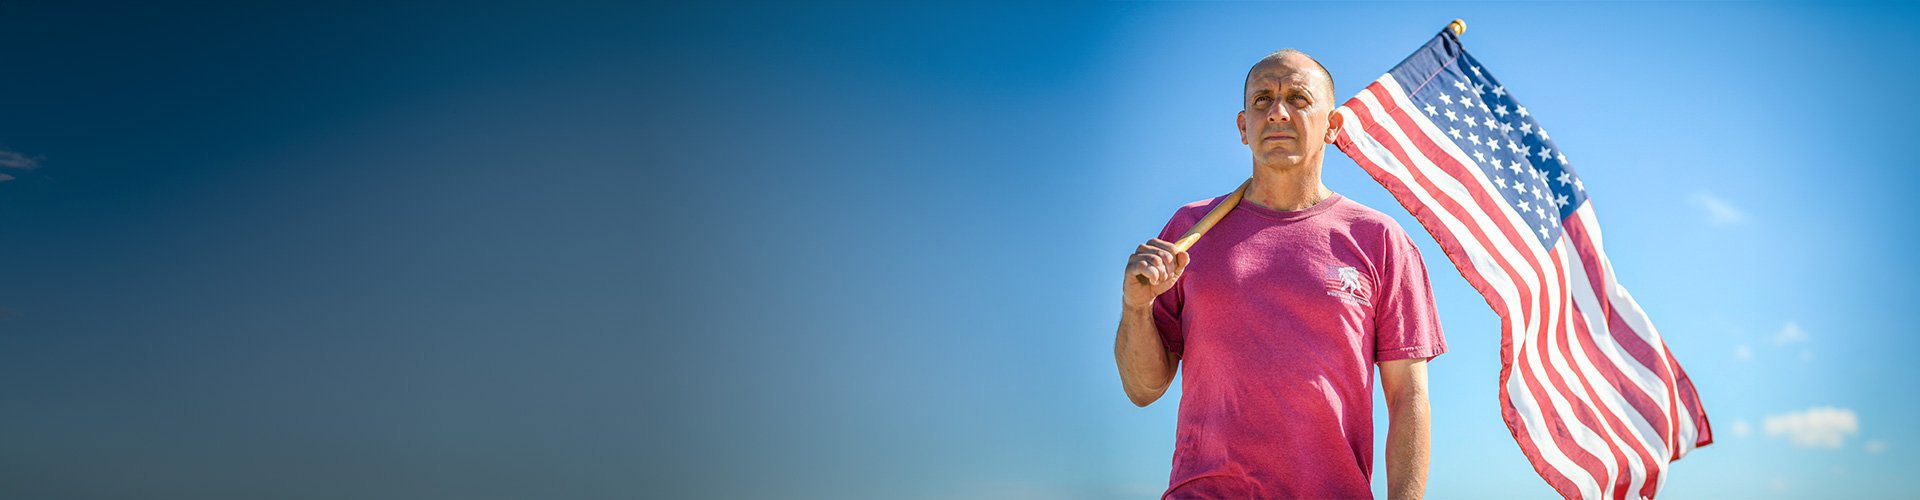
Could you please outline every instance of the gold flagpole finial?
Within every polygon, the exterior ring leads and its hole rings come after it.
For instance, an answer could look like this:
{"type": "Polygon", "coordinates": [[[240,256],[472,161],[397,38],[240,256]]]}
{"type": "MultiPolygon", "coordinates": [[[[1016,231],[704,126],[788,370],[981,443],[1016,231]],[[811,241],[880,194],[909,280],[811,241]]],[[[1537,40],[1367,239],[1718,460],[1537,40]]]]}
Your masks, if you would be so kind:
{"type": "Polygon", "coordinates": [[[1466,25],[1463,20],[1456,18],[1450,22],[1447,28],[1452,31],[1458,36],[1463,35],[1466,28],[1466,25]]]}

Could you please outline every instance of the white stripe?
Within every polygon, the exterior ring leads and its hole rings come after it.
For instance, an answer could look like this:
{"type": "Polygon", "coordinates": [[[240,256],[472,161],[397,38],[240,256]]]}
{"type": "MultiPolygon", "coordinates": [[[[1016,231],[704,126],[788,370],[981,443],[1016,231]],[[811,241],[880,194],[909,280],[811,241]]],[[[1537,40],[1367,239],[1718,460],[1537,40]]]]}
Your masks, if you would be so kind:
{"type": "MultiPolygon", "coordinates": [[[[1360,154],[1384,172],[1395,177],[1441,222],[1465,250],[1477,273],[1506,304],[1518,305],[1519,293],[1511,278],[1451,212],[1440,208],[1433,195],[1415,181],[1412,176],[1387,149],[1363,131],[1364,127],[1355,127],[1343,131],[1358,149],[1360,154]]],[[[1509,398],[1540,455],[1548,464],[1579,487],[1586,498],[1598,498],[1600,485],[1583,469],[1561,451],[1551,437],[1550,427],[1544,422],[1544,415],[1521,376],[1510,376],[1507,381],[1509,398]]],[[[1517,305],[1502,315],[1511,331],[1521,330],[1517,305]]],[[[1344,120],[1351,124],[1362,123],[1356,114],[1343,107],[1337,111],[1345,114],[1344,120]]],[[[1519,352],[1517,339],[1515,339],[1515,355],[1519,352]]]]}
{"type": "MultiPolygon", "coordinates": [[[[1599,450],[1594,454],[1606,465],[1607,476],[1603,483],[1605,497],[1612,498],[1616,485],[1614,479],[1626,465],[1616,461],[1614,455],[1621,448],[1611,435],[1597,405],[1587,397],[1586,383],[1568,367],[1568,362],[1557,346],[1559,337],[1558,326],[1563,325],[1559,284],[1550,277],[1536,304],[1544,304],[1548,322],[1544,324],[1541,333],[1541,342],[1532,349],[1536,360],[1558,375],[1566,389],[1565,393],[1549,392],[1549,399],[1553,400],[1574,429],[1587,429],[1586,433],[1575,432],[1575,439],[1590,450],[1599,450]],[[1592,424],[1580,421],[1579,412],[1584,409],[1592,418],[1592,424]],[[1558,402],[1564,398],[1564,405],[1558,402]]],[[[1551,261],[1542,261],[1541,266],[1547,276],[1554,276],[1551,261]]]]}
{"type": "MultiPolygon", "coordinates": [[[[1488,193],[1500,213],[1487,215],[1502,216],[1518,235],[1520,247],[1514,248],[1503,232],[1493,230],[1489,236],[1511,264],[1547,275],[1546,268],[1551,265],[1545,251],[1531,235],[1524,220],[1493,191],[1494,187],[1474,161],[1449,140],[1438,139],[1432,141],[1462,166],[1478,186],[1478,191],[1488,193]],[[1515,250],[1531,254],[1533,264],[1514,255],[1515,250]]],[[[1610,475],[1619,469],[1612,456],[1612,443],[1604,437],[1604,427],[1595,430],[1582,423],[1570,409],[1575,404],[1595,407],[1587,400],[1579,380],[1562,371],[1562,380],[1570,386],[1567,394],[1548,389],[1549,400],[1560,413],[1561,419],[1572,432],[1575,442],[1604,464],[1610,475]]],[[[1453,198],[1478,219],[1486,216],[1459,181],[1420,154],[1409,154],[1419,168],[1439,187],[1454,194],[1453,198]],[[1457,191],[1448,188],[1457,185],[1457,191]]],[[[1516,354],[1528,350],[1533,333],[1551,324],[1539,320],[1556,316],[1557,300],[1541,300],[1555,295],[1535,292],[1531,305],[1536,319],[1524,329],[1528,336],[1514,342],[1516,354]]],[[[1404,151],[1416,151],[1406,134],[1386,112],[1386,108],[1370,92],[1362,90],[1357,97],[1380,116],[1379,125],[1396,139],[1404,151]]],[[[1416,109],[1390,74],[1381,78],[1380,83],[1398,109],[1416,109]]],[[[1428,137],[1440,139],[1442,132],[1421,113],[1407,113],[1411,120],[1428,137]]],[[[1547,385],[1551,381],[1542,370],[1558,368],[1557,364],[1545,362],[1537,358],[1532,365],[1536,380],[1547,385]]],[[[1543,290],[1530,274],[1522,273],[1521,278],[1529,283],[1532,290],[1543,290]]],[[[1498,228],[1482,220],[1482,227],[1498,228]]]]}
{"type": "MultiPolygon", "coordinates": [[[[1559,451],[1557,443],[1552,441],[1552,435],[1540,417],[1541,408],[1525,387],[1524,377],[1509,377],[1509,401],[1516,405],[1516,413],[1536,418],[1523,418],[1535,447],[1549,463],[1577,484],[1583,483],[1582,490],[1594,490],[1600,487],[1593,478],[1559,451]],[[1516,393],[1515,384],[1520,384],[1516,393]]],[[[1479,205],[1467,193],[1467,188],[1426,160],[1424,156],[1417,153],[1408,155],[1428,176],[1438,189],[1449,195],[1475,219],[1475,224],[1490,231],[1489,239],[1500,250],[1505,260],[1524,269],[1532,267],[1516,255],[1517,251],[1479,209],[1479,205]]],[[[1434,214],[1441,215],[1463,247],[1485,252],[1466,230],[1459,227],[1452,214],[1433,201],[1433,195],[1420,186],[1384,148],[1370,141],[1354,141],[1373,162],[1401,180],[1434,214]]],[[[1516,356],[1527,350],[1525,345],[1532,337],[1527,333],[1541,327],[1538,321],[1527,322],[1518,310],[1517,290],[1503,293],[1502,300],[1514,309],[1503,315],[1507,320],[1518,324],[1509,326],[1516,356]]],[[[1377,125],[1388,132],[1407,151],[1417,151],[1406,138],[1403,131],[1384,114],[1384,108],[1367,92],[1362,91],[1359,98],[1382,117],[1377,125]]],[[[1483,253],[1476,255],[1470,250],[1470,259],[1483,277],[1494,283],[1494,278],[1509,279],[1496,263],[1488,262],[1489,256],[1483,253]]],[[[1576,430],[1576,443],[1581,443],[1577,432],[1585,427],[1567,414],[1562,414],[1569,428],[1576,430]]],[[[1546,381],[1539,365],[1531,365],[1535,378],[1546,381]]],[[[1611,454],[1597,454],[1587,449],[1604,463],[1611,463],[1611,454]]],[[[1531,275],[1523,274],[1519,277],[1528,282],[1529,288],[1537,287],[1531,275]]],[[[1390,90],[1395,86],[1389,76],[1382,79],[1383,86],[1390,90]]],[[[1371,139],[1362,132],[1349,136],[1371,139]]],[[[1452,149],[1456,159],[1463,161],[1457,149],[1452,149]]],[[[1423,124],[1429,128],[1428,133],[1439,133],[1428,124],[1423,124]]],[[[1434,141],[1444,147],[1451,144],[1444,141],[1434,141]]],[[[1348,119],[1355,116],[1350,110],[1346,110],[1348,119]]],[[[1540,307],[1539,300],[1534,300],[1534,307],[1540,307]]],[[[1477,177],[1484,187],[1484,177],[1477,177]]],[[[1510,219],[1518,218],[1509,212],[1510,219]]],[[[1510,364],[1517,360],[1508,360],[1510,364]]],[[[1545,390],[1550,394],[1555,391],[1545,390]]]]}
{"type": "Polygon", "coordinates": [[[1609,259],[1605,255],[1596,215],[1590,201],[1580,205],[1577,209],[1580,226],[1587,233],[1589,243],[1598,260],[1604,281],[1603,286],[1614,309],[1631,330],[1645,341],[1655,352],[1662,367],[1655,368],[1671,375],[1674,404],[1670,411],[1679,418],[1673,430],[1675,435],[1672,442],[1681,456],[1692,450],[1698,434],[1693,417],[1679,393],[1679,372],[1667,366],[1668,351],[1663,338],[1644,312],[1623,286],[1619,285],[1609,259]]]}
{"type": "MultiPolygon", "coordinates": [[[[1630,493],[1637,497],[1637,492],[1647,480],[1646,468],[1667,462],[1660,454],[1661,449],[1647,439],[1654,434],[1651,425],[1640,424],[1642,420],[1626,398],[1618,392],[1594,364],[1582,343],[1572,337],[1580,334],[1572,326],[1578,315],[1571,307],[1572,303],[1561,294],[1556,302],[1562,313],[1559,324],[1565,327],[1572,366],[1584,379],[1598,400],[1600,410],[1610,414],[1624,429],[1606,421],[1604,415],[1598,415],[1606,428],[1611,440],[1621,448],[1629,469],[1630,493]],[[1641,457],[1641,453],[1651,454],[1654,464],[1649,464],[1641,457]]],[[[1570,245],[1560,244],[1555,246],[1555,253],[1560,256],[1563,268],[1559,273],[1559,278],[1565,281],[1569,290],[1586,287],[1586,282],[1573,281],[1573,265],[1579,261],[1568,256],[1573,253],[1570,245]]]]}
{"type": "MultiPolygon", "coordinates": [[[[1564,245],[1570,282],[1575,302],[1584,313],[1582,320],[1588,324],[1592,340],[1600,352],[1598,356],[1584,351],[1585,347],[1577,344],[1573,347],[1581,351],[1582,361],[1591,362],[1602,359],[1611,364],[1655,405],[1656,417],[1664,419],[1667,414],[1664,385],[1653,372],[1647,370],[1622,352],[1600,315],[1604,314],[1596,303],[1580,255],[1569,245],[1564,245]]],[[[1657,458],[1654,465],[1664,472],[1670,450],[1666,445],[1667,436],[1662,435],[1623,396],[1615,402],[1625,415],[1624,422],[1630,423],[1649,452],[1657,458]]],[[[1618,396],[1620,392],[1609,389],[1605,394],[1618,396]]],[[[1571,238],[1571,232],[1562,234],[1571,238]]],[[[1592,369],[1590,365],[1582,368],[1592,369]]]]}

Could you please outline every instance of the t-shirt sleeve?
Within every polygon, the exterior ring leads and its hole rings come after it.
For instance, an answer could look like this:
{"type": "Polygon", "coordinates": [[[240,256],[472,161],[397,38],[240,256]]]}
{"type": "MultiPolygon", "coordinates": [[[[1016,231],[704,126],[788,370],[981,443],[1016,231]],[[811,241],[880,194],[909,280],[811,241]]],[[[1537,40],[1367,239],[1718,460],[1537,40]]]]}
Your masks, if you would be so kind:
{"type": "MultiPolygon", "coordinates": [[[[1153,303],[1153,311],[1154,323],[1165,348],[1169,351],[1178,355],[1183,355],[1184,333],[1182,322],[1182,315],[1184,299],[1183,286],[1186,279],[1184,274],[1172,288],[1158,296],[1153,303]]],[[[1183,224],[1177,211],[1160,233],[1158,238],[1167,241],[1175,241],[1191,224],[1183,224]]]]}
{"type": "Polygon", "coordinates": [[[1441,330],[1427,272],[1420,254],[1407,233],[1396,228],[1386,235],[1386,245],[1380,270],[1380,285],[1376,294],[1374,330],[1376,362],[1418,358],[1431,358],[1446,352],[1444,336],[1441,330]]]}

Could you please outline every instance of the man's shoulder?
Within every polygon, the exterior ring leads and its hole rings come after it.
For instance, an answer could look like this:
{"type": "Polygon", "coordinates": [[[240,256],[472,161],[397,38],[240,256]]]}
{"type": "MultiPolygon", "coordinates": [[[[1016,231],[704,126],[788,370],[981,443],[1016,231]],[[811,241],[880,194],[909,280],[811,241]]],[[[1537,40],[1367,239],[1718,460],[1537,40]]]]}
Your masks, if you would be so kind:
{"type": "Polygon", "coordinates": [[[1366,234],[1378,234],[1393,237],[1404,237],[1407,233],[1400,223],[1388,214],[1355,200],[1343,196],[1339,206],[1334,207],[1336,218],[1352,232],[1366,234]]]}
{"type": "Polygon", "coordinates": [[[1184,204],[1176,209],[1176,215],[1193,214],[1199,214],[1203,216],[1213,208],[1221,203],[1228,195],[1218,196],[1197,200],[1184,204]]]}
{"type": "Polygon", "coordinates": [[[1176,226],[1182,230],[1195,224],[1230,195],[1221,195],[1214,197],[1193,201],[1182,205],[1175,210],[1169,221],[1169,225],[1176,226]]]}

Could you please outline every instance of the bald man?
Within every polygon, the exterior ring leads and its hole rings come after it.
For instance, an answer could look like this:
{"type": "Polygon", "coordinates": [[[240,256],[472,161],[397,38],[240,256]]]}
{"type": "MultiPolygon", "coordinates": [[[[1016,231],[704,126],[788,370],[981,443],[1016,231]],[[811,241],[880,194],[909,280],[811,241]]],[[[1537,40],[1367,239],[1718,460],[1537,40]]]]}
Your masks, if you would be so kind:
{"type": "Polygon", "coordinates": [[[1292,49],[1275,52],[1252,65],[1243,86],[1243,109],[1236,118],[1241,141],[1251,150],[1252,178],[1242,201],[1186,253],[1170,244],[1226,197],[1195,201],[1176,210],[1157,238],[1140,245],[1129,258],[1123,276],[1123,306],[1114,352],[1125,392],[1141,408],[1161,398],[1177,372],[1183,373],[1173,468],[1165,498],[1370,498],[1373,448],[1372,395],[1376,365],[1390,416],[1386,453],[1388,495],[1395,499],[1420,499],[1426,477],[1429,435],[1426,362],[1446,350],[1424,265],[1409,235],[1388,216],[1330,191],[1321,181],[1322,156],[1341,126],[1331,75],[1313,58],[1292,49]],[[1139,273],[1150,278],[1145,285],[1133,278],[1139,273]]]}

